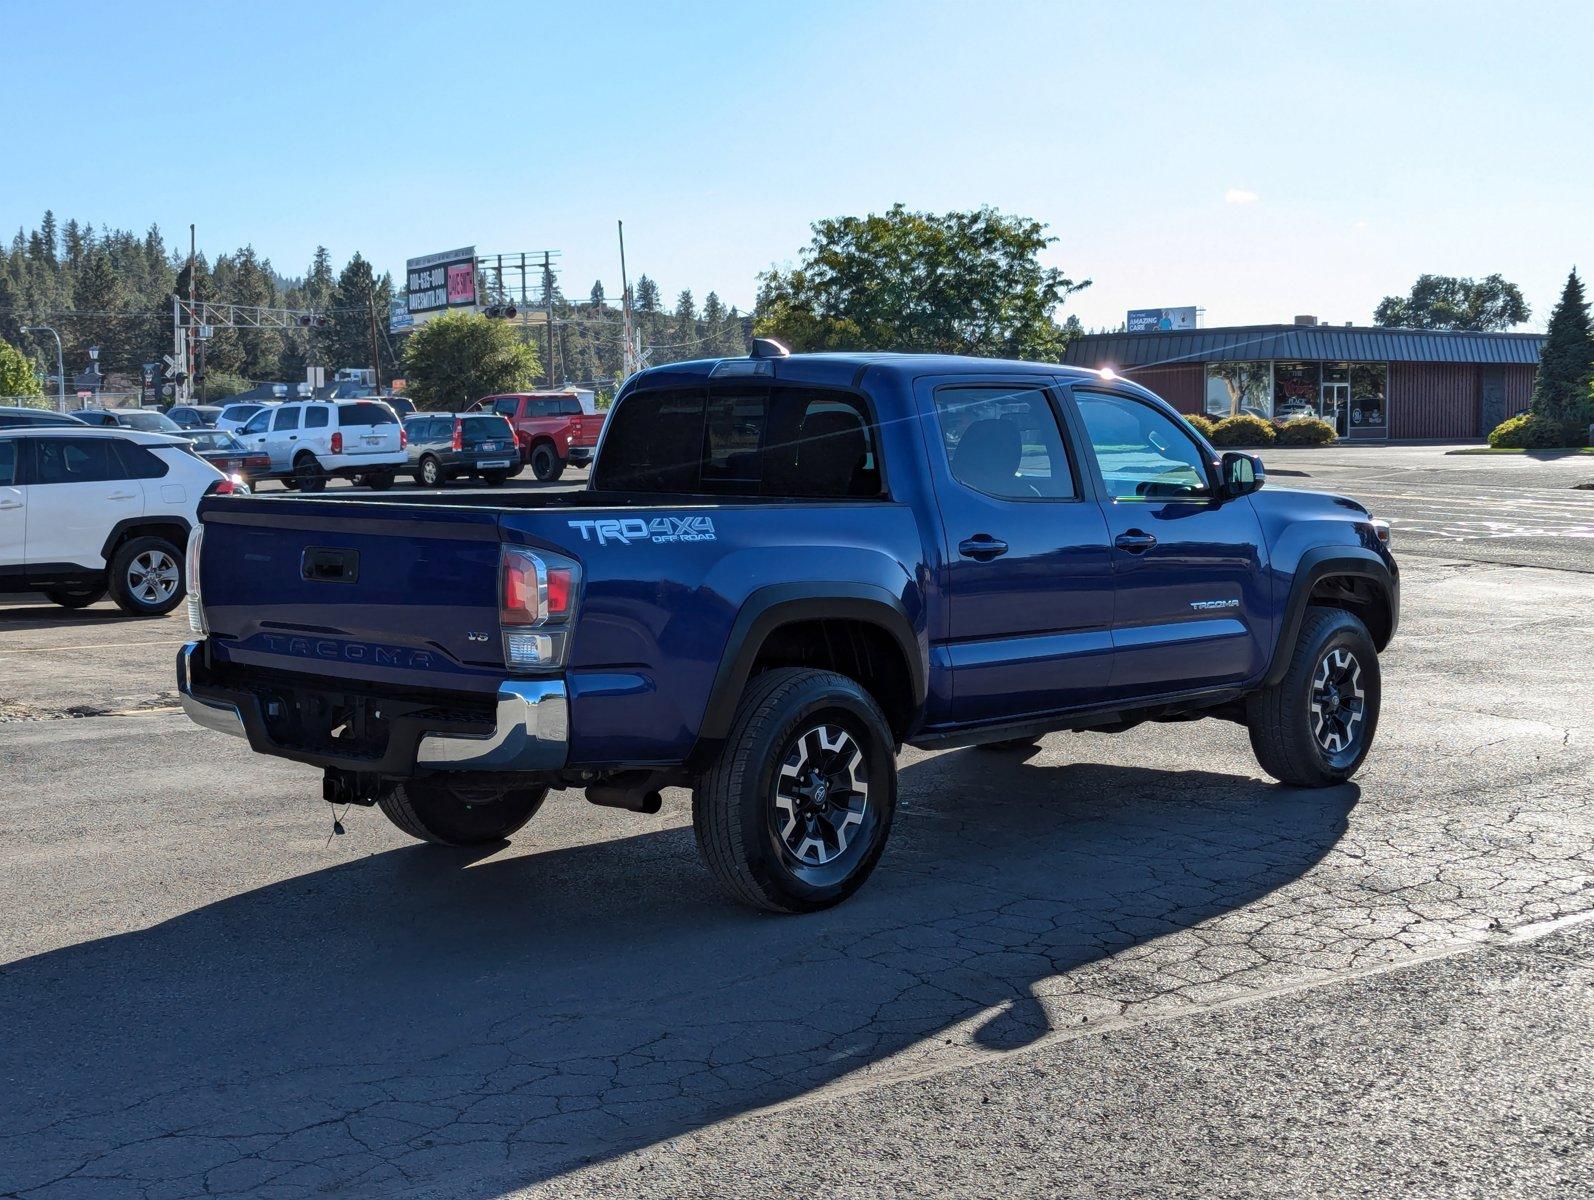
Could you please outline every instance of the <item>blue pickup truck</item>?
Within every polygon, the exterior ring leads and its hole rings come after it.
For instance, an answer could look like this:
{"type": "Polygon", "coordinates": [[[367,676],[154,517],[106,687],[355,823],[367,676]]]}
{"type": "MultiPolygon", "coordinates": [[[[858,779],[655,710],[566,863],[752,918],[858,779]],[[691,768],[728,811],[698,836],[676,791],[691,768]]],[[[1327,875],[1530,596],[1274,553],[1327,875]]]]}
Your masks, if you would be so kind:
{"type": "Polygon", "coordinates": [[[1399,580],[1386,525],[1353,500],[1298,491],[1263,491],[1263,465],[1251,455],[1215,452],[1169,405],[1131,381],[1054,365],[898,354],[791,354],[762,342],[749,358],[676,363],[634,375],[618,395],[586,490],[492,495],[235,496],[206,500],[189,552],[189,618],[198,637],[179,653],[183,705],[198,724],[245,737],[254,750],[324,768],[324,799],[376,805],[407,834],[439,844],[494,844],[526,824],[551,788],[580,788],[592,802],[656,813],[662,786],[692,787],[698,847],[729,895],[764,910],[799,912],[832,905],[858,889],[880,858],[895,814],[898,748],[1024,744],[1055,730],[1124,731],[1142,722],[1218,717],[1246,725],[1261,768],[1283,783],[1311,788],[1345,781],[1368,754],[1380,710],[1379,655],[1396,631],[1399,580]]]}

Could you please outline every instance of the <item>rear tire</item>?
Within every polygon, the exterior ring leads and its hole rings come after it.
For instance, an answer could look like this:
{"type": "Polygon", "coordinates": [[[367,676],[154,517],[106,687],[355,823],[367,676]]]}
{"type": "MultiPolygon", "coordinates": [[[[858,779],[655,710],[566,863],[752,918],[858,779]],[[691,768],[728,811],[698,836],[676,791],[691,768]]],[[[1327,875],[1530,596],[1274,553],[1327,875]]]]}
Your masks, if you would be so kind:
{"type": "Polygon", "coordinates": [[[325,470],[313,454],[306,453],[299,456],[294,463],[294,482],[300,492],[311,494],[322,492],[328,483],[325,470]]]}
{"type": "Polygon", "coordinates": [[[445,479],[439,462],[433,455],[426,455],[421,458],[416,470],[415,477],[417,484],[431,488],[439,488],[443,486],[445,479]]]}
{"type": "Polygon", "coordinates": [[[858,682],[833,672],[783,667],[756,676],[746,690],[725,743],[712,767],[699,779],[694,794],[694,828],[703,860],[728,897],[770,912],[799,913],[831,907],[850,896],[867,880],[884,850],[894,814],[897,784],[894,737],[876,702],[858,682]]]}
{"type": "Polygon", "coordinates": [[[1262,689],[1247,700],[1247,720],[1253,752],[1265,772],[1282,783],[1304,787],[1327,787],[1347,781],[1363,763],[1374,739],[1381,703],[1381,679],[1376,647],[1361,620],[1343,609],[1308,607],[1285,676],[1278,685],[1262,689]]]}
{"type": "Polygon", "coordinates": [[[524,826],[537,812],[547,797],[548,787],[472,787],[428,780],[412,779],[382,788],[377,797],[378,807],[400,830],[420,840],[447,846],[479,846],[500,842],[524,826]]]}
{"type": "Polygon", "coordinates": [[[107,580],[112,599],[127,614],[137,616],[158,616],[171,612],[183,599],[185,594],[183,574],[184,551],[168,540],[157,535],[131,538],[114,552],[108,571],[107,580]]]}
{"type": "Polygon", "coordinates": [[[529,463],[536,479],[543,482],[552,482],[559,479],[564,469],[564,463],[559,459],[550,443],[541,443],[532,450],[529,463]]]}
{"type": "Polygon", "coordinates": [[[90,606],[105,597],[108,588],[102,584],[76,588],[65,587],[46,589],[43,593],[50,601],[62,607],[70,609],[79,609],[90,606]]]}

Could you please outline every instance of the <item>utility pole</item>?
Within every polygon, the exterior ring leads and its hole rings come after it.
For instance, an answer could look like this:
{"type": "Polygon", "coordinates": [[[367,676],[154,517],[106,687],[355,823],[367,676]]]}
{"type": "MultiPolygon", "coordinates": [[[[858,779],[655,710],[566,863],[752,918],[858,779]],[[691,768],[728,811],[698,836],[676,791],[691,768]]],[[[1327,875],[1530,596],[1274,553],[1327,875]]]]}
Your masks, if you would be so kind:
{"type": "Polygon", "coordinates": [[[555,387],[554,364],[553,290],[550,256],[549,251],[543,251],[543,282],[545,317],[547,329],[547,351],[548,355],[547,380],[549,391],[555,387]]]}
{"type": "MultiPolygon", "coordinates": [[[[174,404],[188,403],[191,392],[191,383],[194,373],[194,363],[188,358],[197,329],[189,328],[177,347],[179,357],[180,373],[185,377],[179,381],[174,391],[174,404]]],[[[190,253],[188,259],[188,296],[189,324],[192,324],[196,298],[195,277],[196,246],[195,223],[190,223],[190,253]]]]}
{"type": "Polygon", "coordinates": [[[622,324],[623,328],[622,367],[622,380],[635,373],[636,368],[634,346],[632,300],[627,273],[623,232],[623,220],[617,220],[621,269],[622,273],[622,324]]]}
{"type": "Polygon", "coordinates": [[[373,378],[376,391],[380,393],[382,385],[378,344],[378,334],[374,296],[374,270],[368,282],[368,308],[370,345],[373,368],[373,378]]]}

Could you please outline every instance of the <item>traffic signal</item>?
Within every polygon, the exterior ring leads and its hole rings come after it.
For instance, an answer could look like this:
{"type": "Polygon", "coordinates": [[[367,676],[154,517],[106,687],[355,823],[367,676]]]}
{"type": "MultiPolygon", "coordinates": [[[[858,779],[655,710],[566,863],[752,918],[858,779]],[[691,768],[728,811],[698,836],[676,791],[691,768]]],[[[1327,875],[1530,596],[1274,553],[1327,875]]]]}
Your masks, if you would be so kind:
{"type": "Polygon", "coordinates": [[[328,323],[328,319],[324,314],[313,314],[301,315],[297,318],[297,324],[302,328],[324,328],[328,323]]]}
{"type": "Polygon", "coordinates": [[[490,305],[483,311],[488,318],[514,319],[518,314],[518,310],[514,304],[505,304],[503,305],[490,305]]]}

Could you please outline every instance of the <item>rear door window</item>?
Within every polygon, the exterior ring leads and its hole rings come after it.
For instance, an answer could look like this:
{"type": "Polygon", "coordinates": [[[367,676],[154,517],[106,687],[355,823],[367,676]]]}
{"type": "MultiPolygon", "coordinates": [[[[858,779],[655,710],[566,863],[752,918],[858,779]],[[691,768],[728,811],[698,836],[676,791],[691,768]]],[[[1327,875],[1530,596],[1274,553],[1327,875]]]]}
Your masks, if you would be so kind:
{"type": "Polygon", "coordinates": [[[102,437],[86,438],[44,438],[36,439],[36,482],[40,485],[103,482],[124,477],[122,467],[114,451],[111,439],[102,437]]]}
{"type": "Polygon", "coordinates": [[[298,429],[300,425],[300,409],[293,407],[280,409],[276,412],[272,427],[273,432],[298,429]]]}
{"type": "Polygon", "coordinates": [[[304,425],[306,429],[319,428],[325,428],[328,424],[328,410],[324,407],[318,406],[305,409],[304,425]]]}
{"type": "Polygon", "coordinates": [[[0,486],[11,486],[16,484],[18,477],[17,465],[18,461],[17,448],[20,443],[20,439],[0,439],[0,486]]]}
{"type": "Polygon", "coordinates": [[[980,385],[941,387],[935,393],[936,415],[951,476],[969,488],[1003,499],[1073,499],[1078,495],[1054,411],[1045,392],[1033,387],[980,385]]]}

